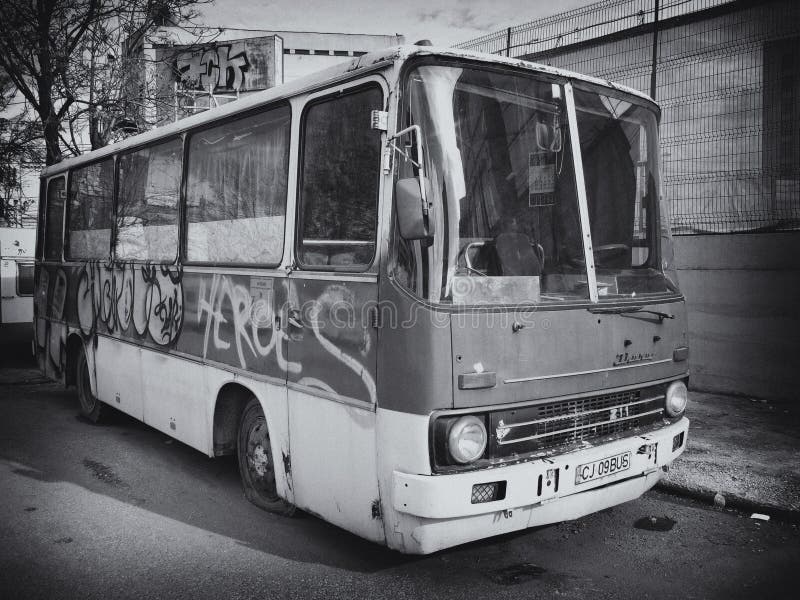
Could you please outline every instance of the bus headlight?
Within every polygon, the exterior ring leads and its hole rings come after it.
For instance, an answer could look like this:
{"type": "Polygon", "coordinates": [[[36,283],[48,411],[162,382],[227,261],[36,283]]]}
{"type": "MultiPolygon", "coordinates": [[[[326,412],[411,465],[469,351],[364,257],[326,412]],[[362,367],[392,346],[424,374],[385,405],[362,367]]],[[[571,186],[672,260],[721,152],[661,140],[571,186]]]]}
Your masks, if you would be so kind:
{"type": "Polygon", "coordinates": [[[675,381],[668,386],[666,393],[666,398],[665,407],[667,415],[671,417],[676,417],[682,414],[686,407],[688,399],[688,391],[684,381],[675,381]]]}
{"type": "Polygon", "coordinates": [[[460,417],[451,427],[448,436],[448,449],[451,456],[456,462],[463,464],[473,462],[483,455],[487,442],[487,432],[483,421],[474,415],[460,417]]]}

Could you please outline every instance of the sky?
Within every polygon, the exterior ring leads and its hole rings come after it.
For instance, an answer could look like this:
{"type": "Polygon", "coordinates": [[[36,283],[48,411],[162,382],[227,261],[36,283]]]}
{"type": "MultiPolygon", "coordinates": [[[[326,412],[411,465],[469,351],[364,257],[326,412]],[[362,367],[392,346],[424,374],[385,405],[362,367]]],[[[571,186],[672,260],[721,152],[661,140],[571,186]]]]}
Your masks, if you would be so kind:
{"type": "Polygon", "coordinates": [[[327,0],[298,0],[278,2],[263,0],[214,0],[211,4],[200,7],[202,14],[199,20],[201,24],[217,27],[255,29],[404,35],[407,43],[429,38],[437,47],[454,45],[488,33],[589,4],[596,0],[327,0]]]}

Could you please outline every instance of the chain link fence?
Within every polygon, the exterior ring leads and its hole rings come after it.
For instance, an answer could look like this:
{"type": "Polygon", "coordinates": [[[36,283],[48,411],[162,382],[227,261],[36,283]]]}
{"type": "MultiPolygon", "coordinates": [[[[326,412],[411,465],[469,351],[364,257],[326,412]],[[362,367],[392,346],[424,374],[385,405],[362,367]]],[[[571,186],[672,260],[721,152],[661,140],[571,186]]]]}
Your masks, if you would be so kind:
{"type": "Polygon", "coordinates": [[[656,0],[605,0],[589,6],[504,30],[459,45],[463,48],[518,57],[605,78],[651,94],[655,22],[658,14],[655,61],[655,96],[662,108],[661,143],[663,159],[663,193],[671,201],[673,233],[693,233],[786,230],[800,229],[800,29],[800,3],[789,0],[759,1],[747,0],[664,0],[656,10],[656,0]]]}

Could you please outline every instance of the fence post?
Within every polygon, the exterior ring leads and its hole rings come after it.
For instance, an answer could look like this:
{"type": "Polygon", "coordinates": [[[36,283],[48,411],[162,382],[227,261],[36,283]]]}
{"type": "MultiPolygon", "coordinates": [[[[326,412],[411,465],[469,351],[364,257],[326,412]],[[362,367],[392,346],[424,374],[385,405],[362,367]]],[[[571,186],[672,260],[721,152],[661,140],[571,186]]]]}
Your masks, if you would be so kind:
{"type": "Polygon", "coordinates": [[[511,27],[507,27],[507,35],[506,42],[507,40],[506,55],[508,57],[510,57],[511,41],[511,27]]]}
{"type": "Polygon", "coordinates": [[[654,14],[653,35],[652,62],[650,88],[650,96],[654,101],[656,97],[656,76],[658,56],[658,31],[659,9],[659,0],[655,0],[654,14]]]}

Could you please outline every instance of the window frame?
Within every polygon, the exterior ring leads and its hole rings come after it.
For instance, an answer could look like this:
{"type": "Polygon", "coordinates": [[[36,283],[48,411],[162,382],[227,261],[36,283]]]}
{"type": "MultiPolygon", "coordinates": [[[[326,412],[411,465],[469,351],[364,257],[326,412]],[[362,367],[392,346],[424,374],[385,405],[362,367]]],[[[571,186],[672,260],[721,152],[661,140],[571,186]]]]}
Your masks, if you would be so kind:
{"type": "Polygon", "coordinates": [[[43,262],[52,262],[65,263],[65,227],[67,215],[69,176],[69,171],[66,170],[46,179],[44,194],[44,214],[39,216],[43,221],[42,231],[43,237],[41,244],[41,255],[40,260],[43,262]],[[52,258],[48,257],[49,244],[48,239],[49,224],[48,223],[50,200],[49,194],[50,186],[55,183],[59,178],[63,181],[63,192],[65,196],[61,213],[60,235],[61,241],[58,258],[52,258]]]}
{"type": "Polygon", "coordinates": [[[306,99],[303,105],[298,128],[297,177],[295,193],[294,222],[294,238],[292,242],[294,265],[297,270],[308,272],[326,272],[363,273],[371,271],[379,260],[381,205],[385,176],[382,165],[382,158],[385,148],[386,130],[374,130],[380,132],[380,142],[378,156],[378,183],[375,200],[375,223],[374,227],[375,237],[374,248],[369,263],[356,265],[307,265],[300,260],[300,250],[302,238],[302,225],[301,212],[304,206],[302,193],[305,171],[304,159],[306,144],[305,130],[309,111],[316,106],[373,88],[380,90],[382,101],[381,110],[387,111],[388,96],[385,79],[374,76],[345,83],[333,88],[324,89],[306,99]]]}
{"type": "Polygon", "coordinates": [[[185,132],[177,133],[146,142],[124,150],[113,153],[114,163],[114,180],[113,223],[110,258],[114,261],[121,261],[135,263],[150,263],[168,265],[177,265],[180,256],[181,240],[183,233],[184,199],[185,190],[186,154],[186,137],[185,132]],[[146,258],[147,259],[117,257],[117,243],[119,230],[117,220],[119,200],[121,189],[119,170],[122,157],[128,155],[175,141],[180,140],[181,157],[180,180],[177,202],[177,241],[175,254],[171,260],[146,258]]]}
{"type": "Polygon", "coordinates": [[[16,295],[19,297],[34,297],[36,289],[35,272],[35,263],[28,261],[15,261],[16,267],[15,287],[16,295]],[[32,270],[31,277],[31,293],[22,293],[20,290],[20,276],[22,267],[27,267],[32,270]]]}
{"type": "Polygon", "coordinates": [[[288,233],[287,224],[289,212],[291,149],[292,145],[293,127],[295,115],[291,104],[287,99],[274,102],[205,123],[201,126],[187,130],[184,139],[182,180],[181,191],[181,238],[179,246],[179,259],[183,265],[229,268],[267,269],[277,269],[282,263],[285,255],[286,239],[288,233]],[[283,240],[280,246],[280,257],[275,263],[253,262],[231,262],[190,260],[188,256],[188,229],[189,225],[187,199],[190,156],[190,145],[193,137],[214,128],[282,108],[289,108],[289,132],[287,143],[285,164],[286,178],[286,194],[284,198],[284,209],[283,240]]]}
{"type": "Polygon", "coordinates": [[[62,262],[74,262],[104,260],[109,260],[113,255],[116,230],[116,200],[118,184],[117,175],[117,162],[118,153],[112,153],[82,164],[72,167],[66,172],[65,183],[65,205],[63,213],[62,252],[62,262]],[[71,212],[70,189],[75,171],[85,169],[108,160],[112,161],[111,216],[111,227],[108,251],[104,257],[73,257],[68,254],[70,229],[68,225],[70,221],[71,212]]]}

